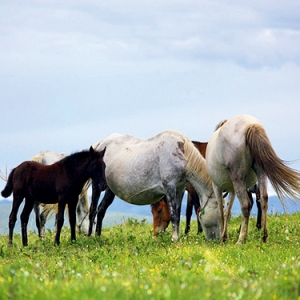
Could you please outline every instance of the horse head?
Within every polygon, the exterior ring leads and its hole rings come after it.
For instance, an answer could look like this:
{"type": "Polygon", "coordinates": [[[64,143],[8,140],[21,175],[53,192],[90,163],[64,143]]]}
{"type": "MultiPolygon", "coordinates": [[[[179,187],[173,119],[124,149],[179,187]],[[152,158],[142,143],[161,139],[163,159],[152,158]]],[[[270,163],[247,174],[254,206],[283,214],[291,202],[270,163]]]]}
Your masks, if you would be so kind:
{"type": "Polygon", "coordinates": [[[153,216],[153,227],[154,235],[156,235],[161,232],[165,231],[169,224],[171,219],[168,206],[165,198],[163,198],[163,199],[153,204],[151,204],[151,209],[153,216]]]}
{"type": "Polygon", "coordinates": [[[214,197],[208,199],[206,203],[201,207],[197,210],[197,216],[202,226],[205,236],[208,240],[215,239],[219,239],[220,237],[220,228],[218,210],[218,206],[217,199],[214,197]]]}
{"type": "Polygon", "coordinates": [[[106,166],[104,161],[103,160],[104,155],[106,150],[106,148],[105,148],[101,151],[95,151],[93,147],[91,145],[90,149],[91,165],[90,172],[90,176],[94,183],[98,185],[101,191],[105,190],[107,186],[105,174],[105,168],[106,166]]]}

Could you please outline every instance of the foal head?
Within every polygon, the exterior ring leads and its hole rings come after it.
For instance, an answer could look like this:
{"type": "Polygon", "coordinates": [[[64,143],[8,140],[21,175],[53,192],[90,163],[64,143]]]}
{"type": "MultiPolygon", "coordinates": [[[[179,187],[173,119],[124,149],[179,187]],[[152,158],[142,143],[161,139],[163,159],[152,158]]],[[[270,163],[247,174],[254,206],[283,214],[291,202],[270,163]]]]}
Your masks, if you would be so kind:
{"type": "Polygon", "coordinates": [[[154,235],[158,234],[160,232],[164,232],[168,226],[170,222],[171,217],[170,216],[169,209],[166,201],[164,197],[163,199],[153,204],[151,204],[151,209],[153,216],[153,227],[154,235]]]}
{"type": "Polygon", "coordinates": [[[106,148],[101,151],[95,151],[93,147],[91,145],[90,150],[91,163],[90,166],[90,177],[93,181],[93,182],[97,184],[102,191],[106,189],[107,185],[106,183],[105,170],[106,165],[105,164],[103,160],[104,155],[106,150],[106,148]]]}

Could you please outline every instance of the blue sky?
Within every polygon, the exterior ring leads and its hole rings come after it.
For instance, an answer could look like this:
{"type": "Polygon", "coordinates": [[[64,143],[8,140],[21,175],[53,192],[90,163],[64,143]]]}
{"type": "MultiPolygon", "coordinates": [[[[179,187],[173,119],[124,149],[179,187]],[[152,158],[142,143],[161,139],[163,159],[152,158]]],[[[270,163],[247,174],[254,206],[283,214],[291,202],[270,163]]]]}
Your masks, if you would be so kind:
{"type": "MultiPolygon", "coordinates": [[[[300,1],[196,1],[191,0],[127,1],[122,0],[100,1],[93,0],[81,1],[0,1],[0,102],[1,106],[0,170],[11,169],[44,149],[70,153],[85,149],[112,133],[123,133],[149,138],[166,129],[174,129],[182,132],[194,140],[207,141],[220,120],[242,113],[246,113],[257,117],[264,125],[275,150],[281,159],[290,161],[300,159],[300,1]]],[[[290,165],[300,170],[300,160],[290,165]]],[[[4,182],[0,180],[0,191],[4,186],[4,182]]]]}

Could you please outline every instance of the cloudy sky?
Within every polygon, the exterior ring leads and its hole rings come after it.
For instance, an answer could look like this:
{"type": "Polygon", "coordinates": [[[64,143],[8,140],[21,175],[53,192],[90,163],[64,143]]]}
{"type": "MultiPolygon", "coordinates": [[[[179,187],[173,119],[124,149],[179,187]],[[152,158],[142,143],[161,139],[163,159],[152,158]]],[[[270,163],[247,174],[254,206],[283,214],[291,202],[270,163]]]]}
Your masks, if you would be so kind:
{"type": "MultiPolygon", "coordinates": [[[[220,120],[244,113],[257,117],[264,125],[275,150],[282,159],[292,161],[300,158],[300,1],[238,0],[227,1],[173,0],[111,0],[17,1],[0,1],[0,109],[1,114],[0,141],[0,170],[11,169],[44,149],[70,153],[87,148],[92,144],[115,132],[134,135],[145,138],[151,137],[166,129],[173,129],[183,132],[193,140],[207,141],[220,120]]],[[[300,160],[294,162],[291,166],[300,170],[300,160]]],[[[4,182],[0,180],[0,191],[4,186],[4,182]]]]}

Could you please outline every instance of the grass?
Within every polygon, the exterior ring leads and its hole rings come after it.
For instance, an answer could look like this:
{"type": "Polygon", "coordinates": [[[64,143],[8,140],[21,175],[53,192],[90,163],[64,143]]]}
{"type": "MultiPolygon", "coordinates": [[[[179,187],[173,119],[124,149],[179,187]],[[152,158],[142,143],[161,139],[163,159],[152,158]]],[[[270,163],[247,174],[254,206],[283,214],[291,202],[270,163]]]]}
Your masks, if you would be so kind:
{"type": "MultiPolygon", "coordinates": [[[[235,245],[238,235],[240,217],[232,218],[229,228],[229,239],[225,246],[216,241],[205,241],[203,234],[196,235],[196,222],[192,222],[192,231],[187,235],[182,235],[179,241],[175,243],[171,242],[171,230],[156,237],[152,236],[152,226],[132,219],[125,224],[103,229],[101,238],[79,236],[76,242],[71,245],[69,229],[62,231],[61,244],[58,248],[53,245],[54,234],[49,230],[44,241],[39,240],[35,233],[29,234],[29,247],[21,247],[21,235],[15,235],[13,247],[7,247],[7,236],[0,236],[0,299],[80,299],[230,299],[300,299],[300,213],[289,215],[276,215],[268,217],[269,238],[267,243],[260,243],[261,232],[255,230],[255,219],[251,219],[247,243],[243,245],[235,245]]],[[[183,232],[184,224],[180,224],[183,232]]]]}

